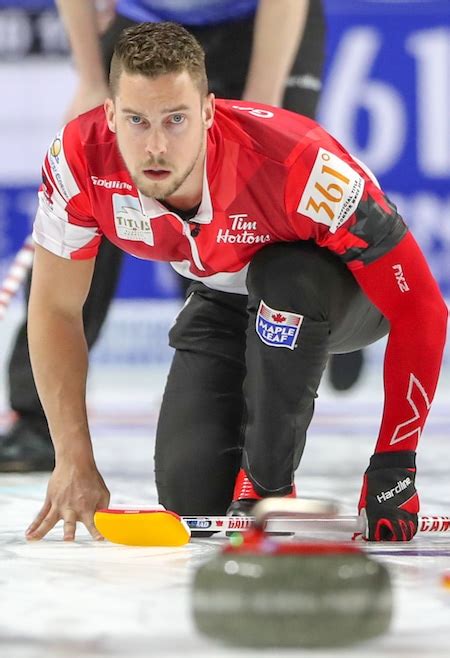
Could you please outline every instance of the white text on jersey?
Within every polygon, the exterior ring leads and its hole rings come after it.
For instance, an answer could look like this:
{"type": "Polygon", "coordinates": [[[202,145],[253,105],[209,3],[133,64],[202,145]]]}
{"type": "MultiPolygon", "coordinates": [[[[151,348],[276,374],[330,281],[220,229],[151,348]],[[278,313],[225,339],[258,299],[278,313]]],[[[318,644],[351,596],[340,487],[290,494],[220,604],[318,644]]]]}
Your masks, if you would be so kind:
{"type": "Polygon", "coordinates": [[[402,268],[401,264],[397,264],[392,266],[392,267],[394,271],[397,283],[399,288],[401,292],[406,292],[410,290],[410,289],[406,281],[402,268]]]}
{"type": "Polygon", "coordinates": [[[132,190],[132,186],[128,183],[120,181],[112,180],[108,180],[91,175],[91,179],[94,186],[104,187],[108,189],[123,189],[132,190]]]}
{"type": "Polygon", "coordinates": [[[257,222],[253,220],[248,220],[248,216],[246,213],[229,215],[232,222],[231,228],[224,230],[219,228],[216,239],[217,243],[230,243],[249,244],[269,242],[271,238],[269,234],[256,233],[257,229],[257,222]]]}

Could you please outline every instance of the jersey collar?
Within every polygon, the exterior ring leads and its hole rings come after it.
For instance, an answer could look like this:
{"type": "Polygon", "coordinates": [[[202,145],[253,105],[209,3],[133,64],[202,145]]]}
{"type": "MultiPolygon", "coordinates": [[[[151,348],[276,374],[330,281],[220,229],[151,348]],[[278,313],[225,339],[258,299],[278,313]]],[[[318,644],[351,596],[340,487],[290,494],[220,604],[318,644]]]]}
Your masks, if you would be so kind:
{"type": "MultiPolygon", "coordinates": [[[[190,222],[201,224],[210,224],[213,218],[213,210],[207,174],[207,161],[209,156],[207,155],[205,158],[203,178],[203,184],[202,199],[197,214],[190,219],[190,222]]],[[[174,214],[154,198],[147,197],[138,191],[138,195],[141,206],[143,212],[150,220],[168,214],[174,214]]]]}

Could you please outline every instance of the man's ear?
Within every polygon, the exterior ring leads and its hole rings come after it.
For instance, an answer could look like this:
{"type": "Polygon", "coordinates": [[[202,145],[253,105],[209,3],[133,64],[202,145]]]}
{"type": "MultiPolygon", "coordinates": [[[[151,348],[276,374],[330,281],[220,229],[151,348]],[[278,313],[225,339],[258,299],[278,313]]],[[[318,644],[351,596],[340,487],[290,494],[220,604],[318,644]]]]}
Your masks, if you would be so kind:
{"type": "Polygon", "coordinates": [[[211,128],[214,120],[215,106],[215,97],[213,93],[209,93],[206,97],[204,102],[203,109],[203,118],[204,124],[207,129],[211,128]]]}
{"type": "Polygon", "coordinates": [[[104,109],[107,122],[109,128],[112,132],[116,133],[115,122],[115,111],[114,102],[111,98],[107,98],[104,103],[104,109]]]}

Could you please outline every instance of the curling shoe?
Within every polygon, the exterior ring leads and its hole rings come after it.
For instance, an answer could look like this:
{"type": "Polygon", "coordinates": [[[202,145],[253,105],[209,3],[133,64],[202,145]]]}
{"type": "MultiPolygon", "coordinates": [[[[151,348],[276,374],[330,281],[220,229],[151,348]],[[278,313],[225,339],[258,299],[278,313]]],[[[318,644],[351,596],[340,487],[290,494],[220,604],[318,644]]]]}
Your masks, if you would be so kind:
{"type": "Polygon", "coordinates": [[[54,469],[54,450],[46,421],[39,418],[19,416],[7,432],[0,436],[0,472],[18,473],[33,472],[48,472],[54,469]]]}
{"type": "MultiPolygon", "coordinates": [[[[240,469],[236,480],[232,502],[228,508],[227,512],[227,516],[239,516],[244,517],[251,516],[253,507],[258,501],[264,499],[255,490],[244,469],[240,469]]],[[[295,483],[290,493],[282,497],[293,498],[297,498],[295,483]]],[[[276,533],[266,533],[271,535],[286,536],[291,536],[292,533],[286,533],[278,532],[276,533]]]]}

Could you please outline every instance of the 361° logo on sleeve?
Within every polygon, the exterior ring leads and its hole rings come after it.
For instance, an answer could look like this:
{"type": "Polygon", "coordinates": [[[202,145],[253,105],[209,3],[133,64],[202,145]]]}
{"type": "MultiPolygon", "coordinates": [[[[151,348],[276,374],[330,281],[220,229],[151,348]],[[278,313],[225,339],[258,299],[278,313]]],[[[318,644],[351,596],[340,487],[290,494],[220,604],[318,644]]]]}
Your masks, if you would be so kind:
{"type": "Polygon", "coordinates": [[[297,209],[297,212],[308,217],[313,221],[330,227],[330,232],[334,233],[354,212],[361,198],[364,187],[364,179],[348,164],[334,154],[320,147],[297,209]]]}

